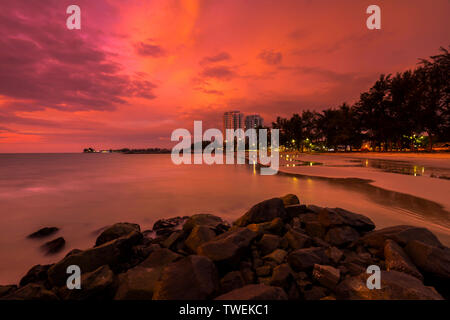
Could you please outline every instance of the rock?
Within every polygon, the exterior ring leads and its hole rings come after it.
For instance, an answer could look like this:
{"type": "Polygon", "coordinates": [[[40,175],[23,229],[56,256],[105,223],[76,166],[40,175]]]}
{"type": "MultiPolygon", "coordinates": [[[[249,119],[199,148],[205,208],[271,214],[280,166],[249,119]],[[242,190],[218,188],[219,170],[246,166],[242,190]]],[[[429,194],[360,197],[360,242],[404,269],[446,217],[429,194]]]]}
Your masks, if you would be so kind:
{"type": "Polygon", "coordinates": [[[48,279],[48,274],[47,276],[48,269],[52,266],[50,265],[36,265],[30,269],[27,273],[20,281],[20,286],[22,287],[30,283],[40,283],[44,284],[48,279]]]}
{"type": "Polygon", "coordinates": [[[185,241],[185,246],[193,253],[197,252],[197,248],[201,245],[215,238],[216,234],[215,233],[211,228],[211,227],[203,225],[197,225],[193,227],[191,232],[188,237],[185,241]]]}
{"type": "Polygon", "coordinates": [[[81,274],[81,290],[74,289],[70,291],[65,285],[59,290],[59,294],[62,299],[67,300],[100,300],[111,299],[114,295],[117,284],[117,278],[108,266],[104,265],[91,272],[81,274]]]}
{"type": "Polygon", "coordinates": [[[259,235],[264,235],[262,234],[270,233],[278,235],[281,234],[284,228],[284,224],[282,220],[280,218],[276,218],[271,221],[257,224],[250,224],[246,227],[250,230],[255,232],[259,235]]]}
{"type": "Polygon", "coordinates": [[[277,249],[271,253],[270,254],[263,257],[263,260],[273,261],[277,264],[281,264],[285,259],[286,255],[287,257],[287,253],[285,250],[279,249],[277,249]]]}
{"type": "Polygon", "coordinates": [[[259,247],[262,255],[266,255],[274,251],[280,245],[281,239],[279,236],[270,234],[264,234],[258,244],[259,247]]]}
{"type": "Polygon", "coordinates": [[[251,284],[232,291],[217,297],[215,300],[287,300],[287,296],[283,289],[276,287],[269,286],[262,284],[251,284]]]}
{"type": "Polygon", "coordinates": [[[337,269],[331,266],[315,264],[314,267],[313,272],[312,274],[314,279],[320,283],[323,286],[330,289],[334,289],[335,287],[338,283],[340,279],[340,271],[337,269]]]}
{"type": "Polygon", "coordinates": [[[55,233],[59,230],[57,227],[45,227],[27,236],[29,238],[42,238],[46,237],[55,233]]]}
{"type": "Polygon", "coordinates": [[[285,206],[286,213],[288,218],[292,219],[297,217],[300,215],[308,213],[312,213],[311,212],[305,205],[295,204],[296,205],[291,205],[285,206]]]}
{"type": "Polygon", "coordinates": [[[140,266],[137,266],[119,275],[118,286],[117,291],[114,298],[116,300],[151,300],[153,296],[154,290],[157,282],[160,278],[163,268],[148,268],[140,266]]]}
{"type": "Polygon", "coordinates": [[[246,213],[240,218],[234,222],[234,225],[244,227],[250,224],[254,224],[266,222],[271,221],[276,218],[285,219],[286,213],[283,202],[280,198],[275,198],[261,202],[254,206],[246,213]]]}
{"type": "Polygon", "coordinates": [[[158,236],[169,236],[173,231],[177,229],[181,229],[183,224],[190,217],[175,217],[173,218],[165,219],[161,219],[155,222],[152,229],[156,234],[158,236]]]}
{"type": "Polygon", "coordinates": [[[397,226],[389,227],[378,230],[373,231],[365,235],[361,238],[361,242],[365,244],[364,245],[382,250],[384,249],[385,240],[389,239],[394,241],[398,244],[403,247],[410,241],[417,240],[429,245],[437,247],[442,247],[442,245],[435,235],[427,229],[413,226],[399,225],[401,226],[397,226]]]}
{"type": "Polygon", "coordinates": [[[340,227],[335,227],[330,229],[327,233],[325,237],[325,241],[326,241],[332,245],[337,246],[343,246],[351,243],[359,239],[359,234],[356,230],[351,227],[347,226],[344,226],[340,227]]]}
{"type": "Polygon", "coordinates": [[[288,261],[291,268],[296,272],[300,271],[304,271],[311,270],[315,264],[328,264],[328,258],[325,254],[325,249],[320,247],[310,247],[312,248],[300,249],[296,250],[290,253],[288,257],[288,261]]]}
{"type": "Polygon", "coordinates": [[[287,194],[284,196],[279,198],[283,201],[284,206],[297,205],[301,204],[297,196],[293,194],[287,194]]]}
{"type": "Polygon", "coordinates": [[[318,222],[318,215],[315,213],[305,213],[307,214],[303,214],[299,216],[298,217],[299,221],[304,225],[309,222],[318,222]]]}
{"type": "Polygon", "coordinates": [[[324,237],[326,233],[326,229],[322,224],[317,221],[305,221],[304,224],[306,232],[310,237],[315,237],[322,238],[324,237]]]}
{"type": "Polygon", "coordinates": [[[257,237],[258,234],[246,228],[239,228],[223,234],[213,240],[202,245],[197,250],[199,255],[202,255],[207,257],[216,263],[234,266],[239,264],[241,257],[248,249],[252,241],[257,237]]]}
{"type": "Polygon", "coordinates": [[[56,294],[51,291],[46,289],[43,285],[39,284],[30,283],[22,287],[3,297],[2,296],[2,300],[31,300],[48,301],[52,301],[59,300],[56,294]]]}
{"type": "MultiPolygon", "coordinates": [[[[442,248],[430,245],[416,240],[411,240],[405,248],[406,252],[411,259],[414,264],[423,272],[439,279],[448,283],[450,280],[450,249],[446,247],[442,248]]],[[[427,278],[427,275],[424,276],[427,278]]]]}
{"type": "Polygon", "coordinates": [[[168,248],[171,249],[176,250],[177,245],[184,240],[185,236],[186,235],[184,231],[180,230],[178,230],[173,232],[172,232],[167,239],[166,239],[161,243],[162,247],[168,248]]]}
{"type": "Polygon", "coordinates": [[[325,208],[313,205],[308,205],[307,208],[310,212],[317,214],[323,210],[325,208]]]}
{"type": "Polygon", "coordinates": [[[98,246],[126,235],[134,231],[139,232],[140,232],[140,226],[137,224],[128,223],[124,222],[126,223],[117,223],[111,226],[106,228],[97,238],[96,241],[95,246],[98,246]]]}
{"type": "Polygon", "coordinates": [[[267,265],[263,265],[263,266],[256,268],[255,272],[258,277],[265,277],[270,275],[272,271],[272,270],[271,266],[267,265]]]}
{"type": "Polygon", "coordinates": [[[153,297],[154,300],[202,300],[210,298],[217,291],[219,286],[218,281],[218,276],[216,268],[213,262],[207,257],[195,255],[191,255],[176,262],[172,263],[165,267],[160,278],[155,287],[155,291],[153,297]]]}
{"type": "Polygon", "coordinates": [[[190,217],[185,223],[182,229],[188,233],[192,231],[195,226],[201,226],[208,227],[211,229],[217,229],[222,232],[228,230],[228,223],[223,220],[219,217],[211,214],[197,214],[190,217]]]}
{"type": "Polygon", "coordinates": [[[373,230],[375,227],[375,225],[368,217],[358,214],[339,208],[329,209],[331,208],[325,208],[318,213],[318,219],[321,224],[326,227],[343,226],[349,226],[361,232],[365,232],[373,230]]]}
{"type": "Polygon", "coordinates": [[[242,267],[241,265],[241,273],[244,280],[245,284],[251,284],[255,282],[256,275],[255,274],[250,267],[242,267]]]}
{"type": "Polygon", "coordinates": [[[104,265],[109,265],[114,270],[113,266],[114,266],[128,257],[132,251],[131,247],[137,244],[142,240],[142,234],[134,231],[126,236],[122,237],[99,246],[76,253],[71,254],[55,264],[48,270],[48,275],[50,283],[55,286],[60,286],[66,283],[67,275],[66,271],[68,266],[73,265],[78,265],[83,273],[93,271],[104,265]]]}
{"type": "Polygon", "coordinates": [[[336,264],[340,261],[343,256],[343,252],[337,248],[335,247],[330,247],[326,249],[325,253],[327,256],[332,262],[336,264]]]}
{"type": "Polygon", "coordinates": [[[245,285],[245,281],[240,271],[234,271],[227,273],[220,281],[220,292],[223,294],[242,287],[245,285]]]}
{"type": "Polygon", "coordinates": [[[312,239],[308,236],[292,229],[286,233],[284,237],[286,238],[288,242],[290,247],[295,250],[311,246],[312,244],[312,239]]]}
{"type": "Polygon", "coordinates": [[[161,248],[153,251],[144,261],[139,264],[140,267],[147,268],[154,268],[163,267],[170,263],[178,260],[182,258],[182,256],[166,248],[161,248]]]}
{"type": "Polygon", "coordinates": [[[65,239],[62,237],[60,237],[55,239],[45,243],[45,244],[40,247],[45,251],[47,255],[57,253],[63,249],[65,245],[65,239]]]}
{"type": "Polygon", "coordinates": [[[421,273],[417,269],[406,253],[404,251],[398,244],[391,240],[386,240],[386,243],[384,249],[385,262],[387,271],[396,270],[394,271],[404,272],[413,276],[423,281],[423,277],[421,273]]]}
{"type": "Polygon", "coordinates": [[[286,263],[278,266],[273,269],[272,276],[270,281],[270,285],[285,288],[287,288],[293,279],[292,270],[289,265],[286,263]]]}
{"type": "Polygon", "coordinates": [[[17,286],[15,285],[0,285],[0,299],[5,296],[10,294],[17,290],[17,286]]]}
{"type": "Polygon", "coordinates": [[[337,286],[336,291],[339,299],[362,300],[443,300],[442,296],[432,287],[424,286],[420,280],[408,274],[396,271],[381,271],[381,289],[374,289],[370,290],[366,285],[367,279],[370,275],[365,273],[352,277],[346,279],[337,286]]]}

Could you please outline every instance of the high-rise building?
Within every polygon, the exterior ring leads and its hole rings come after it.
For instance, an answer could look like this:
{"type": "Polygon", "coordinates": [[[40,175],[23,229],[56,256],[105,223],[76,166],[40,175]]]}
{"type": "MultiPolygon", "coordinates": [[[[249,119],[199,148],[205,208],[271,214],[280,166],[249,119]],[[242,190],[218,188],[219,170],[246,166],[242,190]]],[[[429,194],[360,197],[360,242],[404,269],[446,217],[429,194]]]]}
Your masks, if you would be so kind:
{"type": "Polygon", "coordinates": [[[249,115],[245,117],[245,128],[246,130],[251,129],[255,129],[263,126],[263,118],[258,115],[259,114],[255,114],[253,115],[249,115]]]}
{"type": "Polygon", "coordinates": [[[243,127],[244,115],[239,111],[228,111],[230,112],[225,112],[223,118],[223,132],[225,136],[226,130],[227,129],[231,129],[235,130],[239,129],[243,129],[243,127]]]}

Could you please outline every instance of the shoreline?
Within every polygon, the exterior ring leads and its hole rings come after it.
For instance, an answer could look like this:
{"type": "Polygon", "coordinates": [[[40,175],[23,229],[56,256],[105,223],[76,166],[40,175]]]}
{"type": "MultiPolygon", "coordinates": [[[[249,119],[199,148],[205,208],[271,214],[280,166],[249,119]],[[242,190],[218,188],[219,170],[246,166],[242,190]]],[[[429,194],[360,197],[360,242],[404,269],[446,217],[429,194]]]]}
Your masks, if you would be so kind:
{"type": "Polygon", "coordinates": [[[235,300],[244,299],[276,300],[419,299],[447,299],[450,268],[445,262],[450,256],[450,251],[426,228],[403,226],[375,229],[375,225],[368,217],[337,208],[333,209],[302,205],[295,195],[290,194],[282,197],[266,200],[255,205],[231,225],[218,216],[203,214],[157,220],[151,230],[141,231],[139,225],[128,223],[117,223],[102,230],[93,248],[84,250],[73,249],[60,261],[50,265],[33,267],[22,279],[19,285],[0,286],[0,300],[89,300],[93,299],[140,300],[165,300],[218,299],[235,300]],[[379,266],[384,279],[382,291],[370,290],[360,285],[368,278],[365,270],[370,264],[379,266]],[[66,269],[68,265],[78,265],[82,271],[82,290],[68,290],[65,285],[67,276],[66,269]]]}

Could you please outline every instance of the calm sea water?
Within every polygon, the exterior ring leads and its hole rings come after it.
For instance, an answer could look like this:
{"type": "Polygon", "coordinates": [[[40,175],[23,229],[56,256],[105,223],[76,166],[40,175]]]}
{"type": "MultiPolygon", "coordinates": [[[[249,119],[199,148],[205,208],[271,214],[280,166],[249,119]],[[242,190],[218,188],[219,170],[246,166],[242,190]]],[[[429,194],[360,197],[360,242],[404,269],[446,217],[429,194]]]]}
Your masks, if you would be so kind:
{"type": "Polygon", "coordinates": [[[369,216],[380,227],[401,224],[408,224],[428,227],[436,233],[444,243],[450,243],[449,214],[436,203],[405,195],[379,189],[354,181],[341,181],[281,175],[273,176],[260,176],[258,169],[250,165],[173,165],[169,155],[76,154],[2,154],[0,158],[0,284],[17,283],[32,265],[56,262],[70,250],[76,248],[84,249],[93,245],[99,229],[115,222],[134,222],[140,224],[143,230],[150,229],[155,221],[160,218],[199,213],[213,213],[231,221],[243,214],[250,207],[260,201],[289,193],[297,194],[302,203],[333,207],[340,207],[369,216]],[[26,236],[44,226],[55,226],[60,228],[59,233],[45,241],[62,235],[66,240],[66,247],[59,255],[45,256],[39,248],[45,240],[28,240],[26,236]]]}

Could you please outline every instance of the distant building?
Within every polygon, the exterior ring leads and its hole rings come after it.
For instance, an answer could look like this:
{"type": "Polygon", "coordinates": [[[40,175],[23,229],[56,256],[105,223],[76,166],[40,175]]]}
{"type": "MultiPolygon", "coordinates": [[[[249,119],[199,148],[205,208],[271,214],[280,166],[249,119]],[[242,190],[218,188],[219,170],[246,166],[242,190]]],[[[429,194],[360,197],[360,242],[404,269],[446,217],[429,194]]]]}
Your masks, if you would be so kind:
{"type": "Polygon", "coordinates": [[[239,129],[243,129],[244,115],[239,111],[228,111],[230,112],[225,112],[223,118],[223,132],[225,136],[226,130],[227,129],[231,129],[235,130],[239,129]]]}
{"type": "Polygon", "coordinates": [[[263,118],[256,114],[252,115],[249,115],[245,117],[245,128],[246,130],[251,129],[255,129],[263,126],[263,118]]]}

